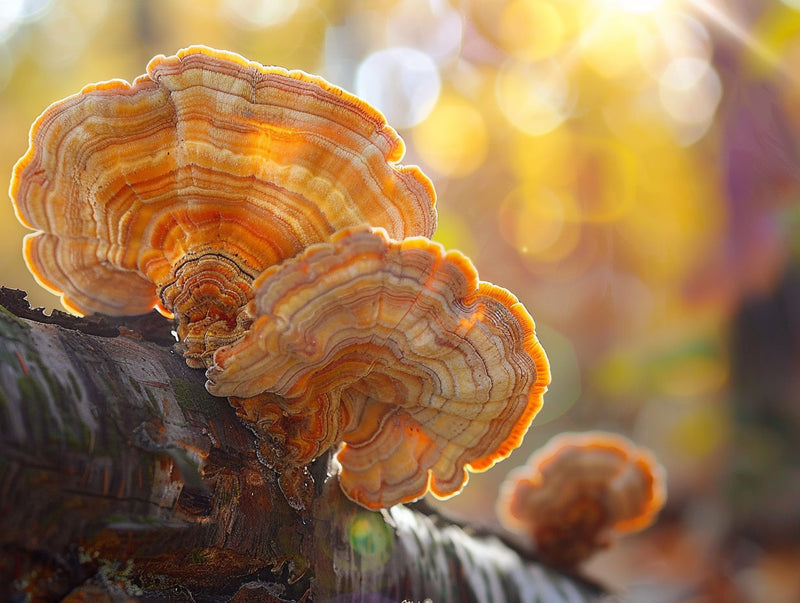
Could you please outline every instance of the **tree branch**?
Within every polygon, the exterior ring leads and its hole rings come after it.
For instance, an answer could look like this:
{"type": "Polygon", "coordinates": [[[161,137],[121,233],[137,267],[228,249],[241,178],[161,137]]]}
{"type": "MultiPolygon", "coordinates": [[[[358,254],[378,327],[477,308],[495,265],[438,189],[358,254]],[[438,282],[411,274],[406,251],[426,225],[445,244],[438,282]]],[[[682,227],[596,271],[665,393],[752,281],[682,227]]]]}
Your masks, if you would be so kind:
{"type": "Polygon", "coordinates": [[[190,369],[171,346],[170,324],[156,314],[130,319],[95,317],[80,319],[56,311],[50,317],[30,308],[21,293],[0,288],[0,589],[2,600],[29,594],[33,600],[58,600],[69,593],[108,600],[277,601],[398,601],[402,599],[444,601],[594,601],[603,597],[602,591],[588,582],[547,569],[494,535],[468,535],[467,529],[402,504],[381,512],[369,512],[343,497],[334,476],[328,477],[328,457],[319,459],[311,466],[317,484],[313,506],[301,514],[288,506],[277,485],[275,474],[257,461],[254,436],[237,419],[228,402],[205,392],[203,371],[190,369]]]}

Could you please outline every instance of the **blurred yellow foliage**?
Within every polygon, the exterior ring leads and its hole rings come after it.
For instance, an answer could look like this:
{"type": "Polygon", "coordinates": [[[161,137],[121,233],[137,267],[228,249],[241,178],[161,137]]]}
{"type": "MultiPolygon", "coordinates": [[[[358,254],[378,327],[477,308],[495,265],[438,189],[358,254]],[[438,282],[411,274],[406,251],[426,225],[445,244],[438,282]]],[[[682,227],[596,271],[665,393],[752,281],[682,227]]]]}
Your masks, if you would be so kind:
{"type": "Polygon", "coordinates": [[[469,102],[454,95],[442,95],[426,120],[416,126],[413,131],[413,141],[420,156],[436,173],[453,178],[461,177],[473,172],[481,166],[486,156],[488,148],[488,134],[486,124],[479,110],[469,102]]]}
{"type": "Polygon", "coordinates": [[[554,3],[535,0],[512,0],[503,7],[499,25],[499,38],[508,53],[520,59],[534,61],[548,57],[560,49],[565,37],[565,27],[561,16],[554,3]]]}

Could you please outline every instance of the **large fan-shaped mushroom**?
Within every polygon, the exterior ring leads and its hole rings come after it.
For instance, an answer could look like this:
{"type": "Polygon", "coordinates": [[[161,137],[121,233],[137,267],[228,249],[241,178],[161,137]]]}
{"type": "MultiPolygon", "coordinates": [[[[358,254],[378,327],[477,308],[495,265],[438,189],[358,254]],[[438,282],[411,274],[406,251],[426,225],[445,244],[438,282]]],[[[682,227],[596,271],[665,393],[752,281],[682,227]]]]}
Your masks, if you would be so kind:
{"type": "Polygon", "coordinates": [[[266,268],[328,237],[341,228],[363,224],[385,227],[392,237],[433,234],[436,221],[432,183],[416,168],[396,165],[404,153],[402,141],[379,113],[362,101],[320,79],[301,72],[266,67],[230,53],[192,46],[170,57],[156,56],[132,84],[118,79],[85,87],[80,93],[50,106],[32,125],[29,149],[15,167],[10,191],[19,220],[36,231],[25,239],[25,259],[39,282],[61,296],[64,306],[79,313],[139,314],[156,307],[167,316],[175,315],[189,365],[206,367],[215,348],[236,340],[247,329],[239,310],[252,298],[251,281],[266,268]]]}
{"type": "Polygon", "coordinates": [[[467,258],[419,236],[395,242],[381,229],[357,229],[338,232],[329,243],[316,244],[294,258],[268,270],[255,281],[256,295],[248,310],[254,320],[251,329],[237,344],[219,349],[207,374],[209,392],[232,397],[242,416],[258,426],[265,437],[279,440],[283,465],[301,466],[339,442],[340,483],[347,496],[367,507],[378,508],[417,498],[429,490],[441,498],[458,493],[467,480],[467,470],[486,470],[517,447],[539,407],[549,379],[549,368],[528,312],[509,291],[481,281],[467,258]]]}

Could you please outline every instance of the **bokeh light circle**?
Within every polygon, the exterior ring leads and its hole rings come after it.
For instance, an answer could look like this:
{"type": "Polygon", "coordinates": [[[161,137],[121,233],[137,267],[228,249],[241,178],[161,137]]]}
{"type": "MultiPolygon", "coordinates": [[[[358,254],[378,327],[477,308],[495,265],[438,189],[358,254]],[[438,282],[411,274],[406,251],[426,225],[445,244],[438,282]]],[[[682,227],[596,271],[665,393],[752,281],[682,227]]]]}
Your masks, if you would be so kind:
{"type": "Polygon", "coordinates": [[[582,59],[596,72],[606,78],[615,78],[636,75],[643,69],[637,53],[630,51],[638,46],[640,37],[652,35],[646,29],[642,20],[634,15],[622,12],[609,15],[602,19],[585,25],[587,32],[579,41],[582,59]]]}
{"type": "Polygon", "coordinates": [[[614,7],[633,14],[644,14],[653,12],[660,8],[665,0],[602,0],[602,2],[614,7]]]}
{"type": "Polygon", "coordinates": [[[463,32],[463,16],[445,0],[405,0],[395,6],[387,20],[386,38],[389,46],[409,47],[416,48],[429,56],[439,65],[455,59],[461,47],[463,32]]]}
{"type": "Polygon", "coordinates": [[[681,142],[688,144],[702,136],[711,124],[722,95],[722,87],[720,79],[716,72],[706,60],[691,57],[681,57],[670,62],[665,69],[659,81],[659,98],[666,112],[677,124],[690,127],[684,129],[684,136],[681,142]]]}
{"type": "Polygon", "coordinates": [[[710,34],[706,28],[700,21],[685,13],[669,14],[658,21],[657,26],[644,28],[637,44],[637,54],[641,63],[648,74],[657,80],[671,61],[678,58],[691,57],[710,62],[713,50],[710,34]]]}
{"type": "Polygon", "coordinates": [[[569,87],[567,77],[562,67],[555,61],[548,60],[535,63],[519,62],[509,62],[501,68],[497,76],[495,91],[499,108],[507,120],[514,126],[524,132],[533,135],[544,134],[559,126],[569,115],[569,87]]]}
{"type": "Polygon", "coordinates": [[[415,125],[427,117],[437,101],[442,86],[437,66],[428,55],[416,49],[405,47],[391,47],[372,53],[359,65],[356,74],[356,94],[380,110],[395,128],[407,128],[415,125]]]}
{"type": "Polygon", "coordinates": [[[52,0],[0,0],[0,42],[11,36],[18,27],[22,24],[40,18],[51,5],[52,0]]]}
{"type": "Polygon", "coordinates": [[[360,571],[370,571],[380,568],[390,560],[394,547],[394,537],[391,530],[379,513],[358,510],[348,521],[345,528],[345,533],[352,552],[355,556],[353,560],[360,571]]]}
{"type": "Polygon", "coordinates": [[[551,2],[536,0],[512,0],[503,9],[500,20],[500,38],[505,48],[512,54],[523,60],[538,60],[548,57],[560,49],[565,38],[565,27],[561,15],[551,2]]]}
{"type": "Polygon", "coordinates": [[[458,97],[448,96],[441,99],[428,117],[414,128],[413,135],[416,151],[427,165],[440,174],[452,177],[462,177],[475,171],[485,161],[488,144],[488,133],[484,118],[472,104],[458,97]]]}
{"type": "Polygon", "coordinates": [[[504,199],[497,210],[501,234],[506,241],[511,245],[528,261],[547,263],[557,262],[573,251],[579,240],[579,230],[574,222],[566,220],[568,216],[577,213],[571,198],[567,196],[559,195],[551,189],[539,187],[534,190],[527,190],[523,187],[518,187],[510,192],[504,199]]]}
{"type": "Polygon", "coordinates": [[[258,29],[280,25],[290,19],[299,7],[299,0],[282,0],[278,2],[266,2],[262,0],[223,0],[220,7],[224,15],[236,25],[245,29],[258,29]]]}

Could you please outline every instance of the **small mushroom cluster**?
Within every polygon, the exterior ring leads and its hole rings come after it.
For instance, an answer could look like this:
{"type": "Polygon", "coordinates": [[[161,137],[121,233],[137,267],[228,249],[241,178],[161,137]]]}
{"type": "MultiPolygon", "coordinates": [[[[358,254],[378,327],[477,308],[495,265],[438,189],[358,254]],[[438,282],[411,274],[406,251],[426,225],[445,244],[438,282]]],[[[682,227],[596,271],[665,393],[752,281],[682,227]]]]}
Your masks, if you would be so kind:
{"type": "MultiPolygon", "coordinates": [[[[416,167],[397,165],[404,152],[402,140],[373,107],[317,77],[251,62],[234,54],[194,45],[170,57],[156,56],[133,84],[118,79],[94,85],[47,108],[31,128],[29,149],[15,167],[10,191],[19,220],[36,231],[25,238],[24,256],[36,279],[76,313],[139,314],[155,308],[175,321],[181,348],[189,366],[207,369],[208,391],[228,399],[261,437],[260,456],[281,471],[283,492],[294,492],[307,464],[331,448],[337,450],[340,484],[348,497],[369,508],[382,508],[431,493],[442,498],[456,494],[467,481],[467,470],[484,471],[517,447],[540,405],[549,380],[549,366],[527,310],[507,290],[480,281],[468,258],[429,240],[436,228],[435,194],[430,180],[416,167]]],[[[286,497],[302,507],[302,495],[286,497]]]]}
{"type": "Polygon", "coordinates": [[[664,470],[646,450],[637,447],[625,438],[604,432],[562,433],[534,453],[525,465],[511,472],[502,487],[497,506],[499,519],[511,531],[527,534],[532,540],[540,557],[551,564],[564,567],[574,566],[610,544],[615,534],[636,532],[650,525],[664,504],[666,495],[664,470]]]}

